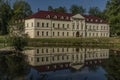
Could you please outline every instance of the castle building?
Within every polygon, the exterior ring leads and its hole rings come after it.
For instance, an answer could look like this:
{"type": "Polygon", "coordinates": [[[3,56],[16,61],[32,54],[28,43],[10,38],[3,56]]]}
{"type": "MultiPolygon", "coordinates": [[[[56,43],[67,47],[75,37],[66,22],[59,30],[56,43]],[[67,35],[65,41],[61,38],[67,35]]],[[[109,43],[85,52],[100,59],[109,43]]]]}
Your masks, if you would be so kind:
{"type": "Polygon", "coordinates": [[[26,18],[25,23],[25,33],[31,38],[72,38],[79,37],[83,38],[90,37],[109,37],[110,31],[109,25],[107,21],[98,17],[89,15],[84,15],[78,14],[74,15],[69,13],[61,13],[49,11],[40,11],[26,18]]]}

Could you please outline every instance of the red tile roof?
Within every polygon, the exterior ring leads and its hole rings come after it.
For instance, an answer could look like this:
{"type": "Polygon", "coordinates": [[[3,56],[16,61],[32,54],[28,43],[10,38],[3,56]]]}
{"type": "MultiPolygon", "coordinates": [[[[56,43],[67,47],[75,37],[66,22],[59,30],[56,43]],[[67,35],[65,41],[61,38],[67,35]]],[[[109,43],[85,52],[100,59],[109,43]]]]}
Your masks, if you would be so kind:
{"type": "MultiPolygon", "coordinates": [[[[70,17],[75,16],[72,14],[68,13],[64,13],[49,11],[40,11],[26,18],[27,19],[36,18],[47,19],[60,20],[66,21],[70,21],[70,17]],[[63,20],[62,18],[63,16],[63,20]],[[56,17],[58,18],[55,18],[56,17]]],[[[86,22],[95,23],[107,23],[107,21],[95,16],[89,15],[83,15],[81,16],[85,17],[86,22]]]]}

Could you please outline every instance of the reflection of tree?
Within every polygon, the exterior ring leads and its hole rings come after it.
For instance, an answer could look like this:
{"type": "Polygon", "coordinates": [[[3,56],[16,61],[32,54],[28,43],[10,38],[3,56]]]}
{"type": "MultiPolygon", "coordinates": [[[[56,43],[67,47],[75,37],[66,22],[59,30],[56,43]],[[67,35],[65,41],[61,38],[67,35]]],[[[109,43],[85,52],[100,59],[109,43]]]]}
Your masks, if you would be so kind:
{"type": "Polygon", "coordinates": [[[109,59],[110,60],[105,61],[105,63],[103,63],[104,68],[105,68],[108,73],[108,76],[107,74],[108,78],[115,78],[113,79],[108,79],[111,80],[120,80],[120,55],[118,55],[112,54],[109,59]]]}
{"type": "Polygon", "coordinates": [[[96,65],[90,65],[89,67],[88,65],[88,70],[94,72],[96,72],[97,71],[99,67],[96,65]]]}
{"type": "Polygon", "coordinates": [[[5,76],[9,79],[7,80],[12,80],[16,78],[22,78],[28,71],[28,66],[26,62],[24,60],[24,56],[21,54],[17,55],[13,54],[9,54],[11,55],[6,55],[0,56],[0,73],[1,71],[0,76],[4,76],[3,77],[5,76]]]}

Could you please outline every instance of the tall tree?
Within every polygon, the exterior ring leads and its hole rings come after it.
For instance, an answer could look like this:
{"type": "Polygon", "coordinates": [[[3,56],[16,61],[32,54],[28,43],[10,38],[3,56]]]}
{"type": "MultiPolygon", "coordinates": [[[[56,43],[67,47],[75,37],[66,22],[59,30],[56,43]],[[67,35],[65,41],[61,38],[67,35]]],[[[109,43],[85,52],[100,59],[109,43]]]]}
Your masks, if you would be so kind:
{"type": "Polygon", "coordinates": [[[86,10],[81,6],[73,5],[72,5],[70,9],[70,11],[72,14],[76,14],[81,13],[79,14],[84,14],[86,10]]]}
{"type": "Polygon", "coordinates": [[[48,6],[48,11],[53,11],[53,7],[52,6],[48,6]]]}
{"type": "Polygon", "coordinates": [[[65,7],[60,7],[62,6],[59,7],[54,9],[55,12],[59,12],[66,13],[67,11],[65,7]]]}
{"type": "Polygon", "coordinates": [[[120,0],[108,0],[106,7],[106,11],[105,9],[106,12],[105,13],[110,24],[112,35],[120,35],[120,0]]]}
{"type": "Polygon", "coordinates": [[[60,12],[65,13],[67,12],[67,9],[65,7],[61,7],[61,6],[57,8],[52,8],[54,7],[50,6],[48,7],[48,11],[60,12]]]}
{"type": "Polygon", "coordinates": [[[15,19],[21,19],[25,18],[33,13],[32,12],[30,5],[26,2],[22,0],[18,0],[13,4],[14,18],[15,19]]]}
{"type": "Polygon", "coordinates": [[[88,11],[89,15],[92,15],[96,16],[100,14],[101,12],[99,8],[97,7],[90,7],[89,12],[88,11]]]}
{"type": "Polygon", "coordinates": [[[4,35],[8,33],[8,24],[10,23],[8,23],[10,20],[12,15],[12,11],[8,1],[6,0],[7,1],[3,1],[1,0],[0,3],[0,34],[4,35]]]}

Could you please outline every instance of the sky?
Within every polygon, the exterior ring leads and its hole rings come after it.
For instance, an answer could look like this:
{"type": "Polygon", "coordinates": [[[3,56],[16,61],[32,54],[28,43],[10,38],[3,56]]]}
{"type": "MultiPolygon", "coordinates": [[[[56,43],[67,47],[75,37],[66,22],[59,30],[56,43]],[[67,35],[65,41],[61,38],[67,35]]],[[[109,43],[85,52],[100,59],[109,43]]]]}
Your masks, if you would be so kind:
{"type": "Polygon", "coordinates": [[[93,6],[98,7],[101,9],[99,10],[104,10],[105,8],[105,7],[107,0],[24,0],[26,1],[30,4],[33,12],[37,12],[38,8],[41,10],[47,10],[48,8],[48,6],[52,6],[54,8],[58,8],[56,7],[62,6],[67,7],[65,8],[69,10],[71,6],[71,5],[75,4],[76,5],[84,6],[82,7],[85,8],[88,12],[88,9],[91,7],[95,7],[93,6]]]}

